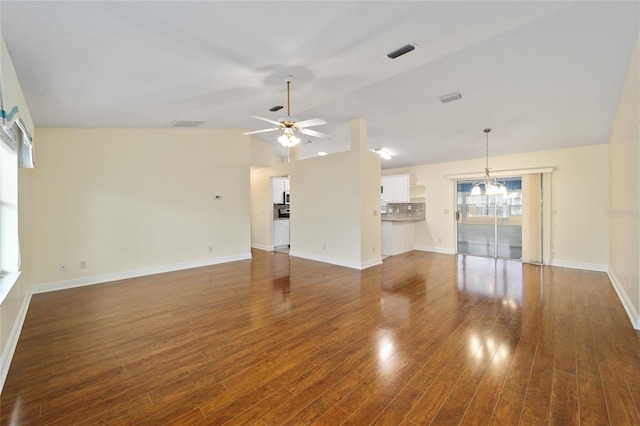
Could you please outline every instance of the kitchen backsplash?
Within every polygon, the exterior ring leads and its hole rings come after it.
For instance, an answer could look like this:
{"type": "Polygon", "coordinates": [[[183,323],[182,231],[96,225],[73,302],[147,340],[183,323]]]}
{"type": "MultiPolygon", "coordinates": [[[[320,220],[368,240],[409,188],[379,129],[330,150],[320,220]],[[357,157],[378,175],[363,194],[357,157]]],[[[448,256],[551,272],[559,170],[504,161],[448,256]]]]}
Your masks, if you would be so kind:
{"type": "Polygon", "coordinates": [[[386,203],[386,213],[381,213],[381,221],[418,221],[425,220],[425,203],[386,203]]]}

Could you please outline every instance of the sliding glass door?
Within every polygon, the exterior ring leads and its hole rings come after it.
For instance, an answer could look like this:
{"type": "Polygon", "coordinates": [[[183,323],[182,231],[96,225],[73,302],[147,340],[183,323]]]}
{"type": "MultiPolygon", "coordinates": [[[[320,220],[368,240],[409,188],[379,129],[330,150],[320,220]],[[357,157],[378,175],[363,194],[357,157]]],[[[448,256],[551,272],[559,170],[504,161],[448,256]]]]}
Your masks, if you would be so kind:
{"type": "Polygon", "coordinates": [[[485,194],[472,195],[473,181],[458,181],[457,186],[457,253],[498,258],[521,259],[522,255],[522,179],[518,177],[501,179],[506,189],[506,193],[489,195],[485,194]]]}

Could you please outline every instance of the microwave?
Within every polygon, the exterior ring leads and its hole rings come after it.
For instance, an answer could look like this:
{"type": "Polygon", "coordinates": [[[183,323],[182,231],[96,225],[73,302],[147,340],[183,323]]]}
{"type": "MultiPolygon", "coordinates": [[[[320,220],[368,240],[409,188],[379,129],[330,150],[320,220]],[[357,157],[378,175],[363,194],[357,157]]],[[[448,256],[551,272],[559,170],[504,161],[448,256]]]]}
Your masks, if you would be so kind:
{"type": "Polygon", "coordinates": [[[290,204],[290,191],[286,190],[288,191],[284,191],[283,196],[284,204],[290,204]]]}

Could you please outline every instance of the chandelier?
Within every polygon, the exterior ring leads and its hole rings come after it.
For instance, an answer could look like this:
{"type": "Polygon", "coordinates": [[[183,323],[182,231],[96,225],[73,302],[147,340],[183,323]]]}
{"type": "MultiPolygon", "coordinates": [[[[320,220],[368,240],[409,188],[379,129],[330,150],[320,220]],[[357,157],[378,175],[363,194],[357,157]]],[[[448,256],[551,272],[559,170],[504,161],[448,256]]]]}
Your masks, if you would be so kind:
{"type": "Polygon", "coordinates": [[[486,135],[486,159],[485,174],[483,180],[478,182],[474,183],[472,188],[471,195],[481,195],[482,193],[481,185],[484,185],[484,195],[506,195],[507,191],[504,182],[500,182],[494,177],[490,177],[490,169],[488,163],[488,135],[491,130],[490,128],[485,128],[484,131],[486,135]]]}

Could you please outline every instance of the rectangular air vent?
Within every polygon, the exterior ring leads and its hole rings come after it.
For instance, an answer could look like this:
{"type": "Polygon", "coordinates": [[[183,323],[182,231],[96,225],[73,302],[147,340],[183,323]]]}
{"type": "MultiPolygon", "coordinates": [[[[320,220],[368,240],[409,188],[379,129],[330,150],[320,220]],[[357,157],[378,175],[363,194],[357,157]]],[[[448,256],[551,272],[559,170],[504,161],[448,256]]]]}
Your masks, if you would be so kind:
{"type": "Polygon", "coordinates": [[[404,46],[391,52],[386,55],[389,58],[394,59],[407,53],[414,50],[417,45],[415,44],[408,44],[404,46]]]}
{"type": "Polygon", "coordinates": [[[445,103],[450,102],[461,99],[463,95],[459,92],[454,92],[444,95],[441,96],[437,99],[439,99],[441,103],[445,103]]]}
{"type": "Polygon", "coordinates": [[[183,128],[191,128],[198,127],[205,123],[206,123],[206,121],[196,120],[175,120],[168,126],[170,127],[183,128]]]}

